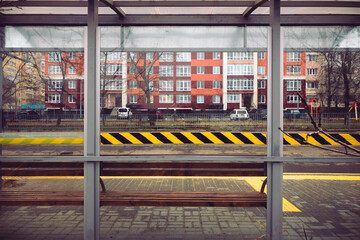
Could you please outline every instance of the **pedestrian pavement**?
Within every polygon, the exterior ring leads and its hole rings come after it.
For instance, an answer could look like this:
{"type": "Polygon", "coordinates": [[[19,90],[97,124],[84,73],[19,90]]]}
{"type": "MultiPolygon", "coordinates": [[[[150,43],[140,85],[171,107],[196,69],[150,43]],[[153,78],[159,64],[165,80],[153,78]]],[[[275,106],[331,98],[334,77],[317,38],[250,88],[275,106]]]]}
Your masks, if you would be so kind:
{"type": "MultiPolygon", "coordinates": [[[[100,207],[100,239],[139,239],[144,240],[153,239],[160,240],[185,239],[189,240],[208,239],[272,239],[266,235],[266,208],[184,207],[100,207]]],[[[317,240],[360,240],[360,174],[312,174],[284,173],[283,196],[291,206],[284,211],[283,226],[283,239],[300,240],[310,239],[317,240]]],[[[2,206],[0,210],[0,239],[67,239],[83,239],[83,230],[84,224],[83,207],[57,206],[16,206],[6,207],[2,206]]],[[[119,177],[115,178],[104,178],[105,185],[108,190],[146,190],[167,191],[176,190],[199,191],[203,190],[220,191],[251,191],[262,178],[228,178],[224,177],[216,178],[205,177],[201,178],[183,177],[119,177]]],[[[38,177],[28,178],[22,177],[14,179],[4,179],[3,189],[10,190],[34,190],[83,190],[83,178],[42,178],[38,177]]]]}

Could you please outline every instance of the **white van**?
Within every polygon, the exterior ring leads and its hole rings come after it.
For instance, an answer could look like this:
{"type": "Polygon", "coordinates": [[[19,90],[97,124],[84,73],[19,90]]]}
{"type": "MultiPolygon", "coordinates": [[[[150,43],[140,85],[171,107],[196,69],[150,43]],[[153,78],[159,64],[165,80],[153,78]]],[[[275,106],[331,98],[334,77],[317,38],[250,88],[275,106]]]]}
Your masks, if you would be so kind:
{"type": "Polygon", "coordinates": [[[130,109],[131,108],[124,107],[126,108],[119,108],[117,111],[117,117],[118,119],[122,119],[124,118],[128,119],[132,117],[132,113],[130,109]]]}

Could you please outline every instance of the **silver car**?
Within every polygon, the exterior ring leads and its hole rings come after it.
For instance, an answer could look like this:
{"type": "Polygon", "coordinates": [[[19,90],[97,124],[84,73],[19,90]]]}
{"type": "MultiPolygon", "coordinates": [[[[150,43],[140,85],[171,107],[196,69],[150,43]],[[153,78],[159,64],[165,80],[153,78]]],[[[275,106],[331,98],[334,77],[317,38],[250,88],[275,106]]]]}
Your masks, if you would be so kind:
{"type": "Polygon", "coordinates": [[[249,115],[246,109],[235,109],[231,112],[230,116],[230,120],[247,120],[249,119],[249,115]]]}

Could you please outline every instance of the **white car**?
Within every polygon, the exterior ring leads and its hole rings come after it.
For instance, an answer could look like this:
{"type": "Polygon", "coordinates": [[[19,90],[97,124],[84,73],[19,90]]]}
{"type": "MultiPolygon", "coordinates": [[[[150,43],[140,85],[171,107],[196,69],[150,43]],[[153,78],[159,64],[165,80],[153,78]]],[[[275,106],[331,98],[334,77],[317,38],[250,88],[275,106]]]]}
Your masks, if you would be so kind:
{"type": "Polygon", "coordinates": [[[249,119],[249,115],[246,109],[235,109],[231,112],[230,116],[230,120],[247,120],[249,119]]]}
{"type": "Polygon", "coordinates": [[[125,108],[119,108],[117,111],[117,118],[120,119],[127,118],[125,119],[130,119],[132,117],[132,113],[129,107],[128,109],[127,107],[125,108]]]}

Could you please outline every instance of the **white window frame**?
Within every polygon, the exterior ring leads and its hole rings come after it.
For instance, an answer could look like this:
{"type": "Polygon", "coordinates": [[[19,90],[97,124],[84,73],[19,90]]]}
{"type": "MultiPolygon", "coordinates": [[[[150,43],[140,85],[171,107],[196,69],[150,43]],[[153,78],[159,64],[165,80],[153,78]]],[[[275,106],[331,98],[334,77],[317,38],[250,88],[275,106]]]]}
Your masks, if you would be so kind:
{"type": "Polygon", "coordinates": [[[174,98],[173,94],[159,94],[159,103],[163,103],[164,104],[168,103],[172,103],[174,102],[174,98]]]}
{"type": "Polygon", "coordinates": [[[101,64],[101,75],[122,75],[122,64],[118,63],[111,63],[113,64],[107,63],[106,66],[106,73],[105,70],[105,64],[101,64]]]}
{"type": "Polygon", "coordinates": [[[265,75],[266,70],[265,72],[266,69],[265,66],[258,66],[258,74],[263,75],[265,75]]]}
{"type": "Polygon", "coordinates": [[[177,95],[176,96],[176,103],[191,103],[191,94],[179,94],[177,95]]]}
{"type": "Polygon", "coordinates": [[[76,82],[78,81],[74,80],[69,80],[68,83],[68,88],[71,89],[76,89],[76,82]]]}
{"type": "Polygon", "coordinates": [[[159,80],[159,91],[174,91],[174,81],[172,80],[159,80]]]}
{"type": "Polygon", "coordinates": [[[129,98],[129,103],[137,103],[137,95],[130,95],[129,98]]]}
{"type": "Polygon", "coordinates": [[[262,59],[261,60],[265,59],[265,53],[267,52],[258,52],[258,59],[262,59]]]}
{"type": "Polygon", "coordinates": [[[297,79],[287,79],[287,91],[301,91],[301,80],[297,79]]]}
{"type": "Polygon", "coordinates": [[[145,54],[146,60],[150,60],[150,61],[154,59],[154,52],[146,52],[146,56],[145,54]]]}
{"type": "Polygon", "coordinates": [[[108,61],[117,60],[122,60],[122,52],[106,52],[107,53],[103,52],[101,52],[101,60],[105,60],[105,55],[108,55],[106,56],[106,60],[108,61]]]}
{"type": "Polygon", "coordinates": [[[307,75],[312,75],[310,76],[318,75],[318,68],[307,68],[307,75]]]}
{"type": "MultiPolygon", "coordinates": [[[[106,84],[105,86],[105,90],[122,90],[122,79],[114,78],[115,79],[111,78],[109,79],[105,79],[106,84]]],[[[101,89],[103,89],[104,85],[104,79],[101,79],[101,89]]]]}
{"type": "Polygon", "coordinates": [[[204,60],[205,59],[205,55],[204,52],[197,52],[197,60],[204,60]]]}
{"type": "Polygon", "coordinates": [[[288,95],[287,96],[287,103],[301,103],[301,101],[300,97],[296,94],[290,94],[288,95]]]}
{"type": "Polygon", "coordinates": [[[60,62],[61,60],[61,52],[49,52],[48,55],[48,62],[60,62]]]}
{"type": "Polygon", "coordinates": [[[228,60],[253,60],[253,53],[251,52],[228,52],[228,60]]]}
{"type": "Polygon", "coordinates": [[[160,65],[159,68],[159,76],[162,77],[172,77],[174,74],[174,69],[173,65],[160,65]]]}
{"type": "Polygon", "coordinates": [[[221,74],[221,70],[220,66],[213,66],[213,74],[221,74]]]}
{"type": "Polygon", "coordinates": [[[62,74],[62,70],[60,65],[48,65],[48,73],[49,75],[53,75],[62,74]]]}
{"type": "Polygon", "coordinates": [[[266,81],[264,80],[258,80],[258,89],[265,89],[266,87],[266,81]]]}
{"type": "Polygon", "coordinates": [[[190,77],[191,75],[191,65],[177,65],[176,68],[176,76],[181,77],[190,77]]]}
{"type": "Polygon", "coordinates": [[[318,55],[307,55],[307,61],[310,62],[317,62],[318,60],[318,55]]]}
{"type": "Polygon", "coordinates": [[[68,68],[69,74],[76,74],[76,66],[69,66],[69,70],[68,68]]]}
{"type": "Polygon", "coordinates": [[[220,89],[221,87],[221,81],[213,81],[213,89],[220,89]]]}
{"type": "Polygon", "coordinates": [[[69,95],[68,98],[68,103],[76,103],[76,95],[69,95]]]}
{"type": "Polygon", "coordinates": [[[205,87],[205,81],[197,81],[197,89],[204,89],[205,87]]]}
{"type": "Polygon", "coordinates": [[[240,103],[240,94],[236,93],[228,93],[227,96],[227,102],[230,103],[240,103]]]}
{"type": "Polygon", "coordinates": [[[205,67],[203,66],[197,66],[197,74],[205,74],[205,67]]]}
{"type": "Polygon", "coordinates": [[[176,80],[176,91],[191,91],[191,80],[176,80]]]}
{"type": "Polygon", "coordinates": [[[49,94],[48,97],[48,103],[60,103],[60,94],[49,94]]]}
{"type": "Polygon", "coordinates": [[[213,60],[220,60],[221,58],[221,52],[213,52],[213,60]]]}
{"type": "Polygon", "coordinates": [[[254,65],[252,64],[228,64],[228,69],[227,74],[230,75],[253,75],[254,73],[254,65]]]}
{"type": "Polygon", "coordinates": [[[319,85],[318,82],[314,81],[310,81],[306,83],[306,87],[309,89],[318,89],[319,86],[317,85],[319,85]]]}
{"type": "Polygon", "coordinates": [[[173,62],[174,60],[174,53],[172,52],[162,52],[160,57],[159,58],[159,62],[173,62]]]}
{"type": "Polygon", "coordinates": [[[48,83],[48,91],[60,91],[62,89],[63,81],[64,80],[49,80],[48,83]]]}
{"type": "Polygon", "coordinates": [[[301,60],[301,53],[299,52],[287,52],[287,62],[300,62],[301,60]]]}
{"type": "Polygon", "coordinates": [[[265,104],[266,102],[266,95],[258,95],[258,103],[265,104]]]}
{"type": "Polygon", "coordinates": [[[204,96],[205,95],[198,95],[197,98],[197,103],[200,104],[204,104],[205,103],[204,96]]]}
{"type": "Polygon", "coordinates": [[[76,52],[68,52],[68,59],[71,60],[75,60],[76,58],[76,52]]]}
{"type": "Polygon", "coordinates": [[[133,81],[129,81],[129,89],[137,89],[138,88],[137,83],[137,81],[135,80],[131,80],[133,81]]]}
{"type": "Polygon", "coordinates": [[[217,95],[213,95],[212,97],[212,101],[215,105],[216,104],[221,102],[221,96],[217,95]]]}
{"type": "Polygon", "coordinates": [[[253,84],[254,80],[252,79],[228,79],[227,82],[227,90],[253,90],[253,84]]]}
{"type": "Polygon", "coordinates": [[[288,75],[297,74],[301,74],[301,65],[287,65],[287,73],[288,75]]]}
{"type": "Polygon", "coordinates": [[[176,62],[191,62],[191,52],[177,52],[176,55],[176,62]]]}

